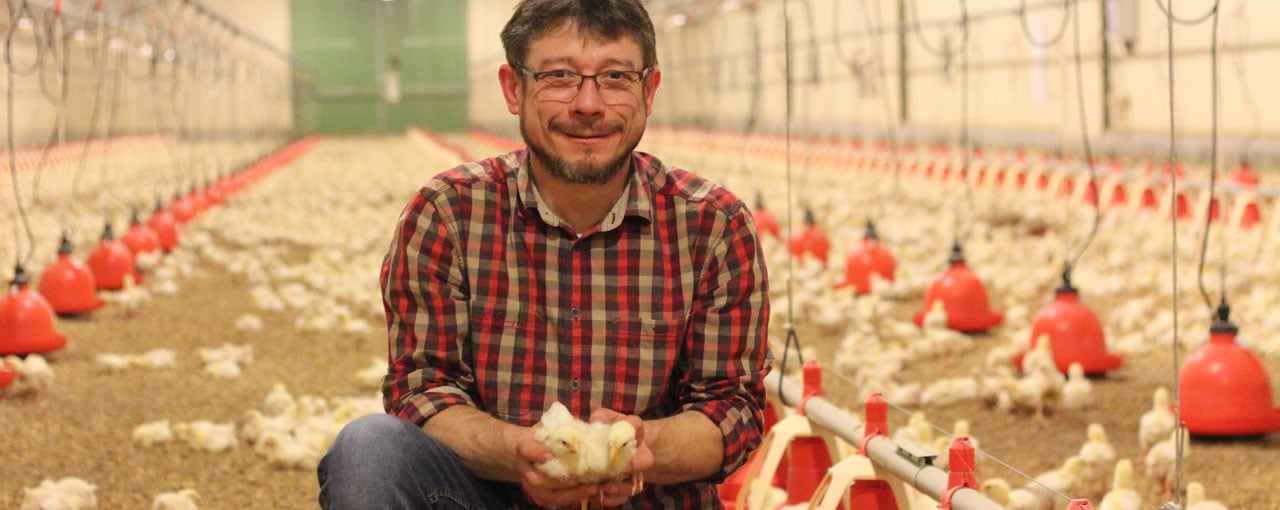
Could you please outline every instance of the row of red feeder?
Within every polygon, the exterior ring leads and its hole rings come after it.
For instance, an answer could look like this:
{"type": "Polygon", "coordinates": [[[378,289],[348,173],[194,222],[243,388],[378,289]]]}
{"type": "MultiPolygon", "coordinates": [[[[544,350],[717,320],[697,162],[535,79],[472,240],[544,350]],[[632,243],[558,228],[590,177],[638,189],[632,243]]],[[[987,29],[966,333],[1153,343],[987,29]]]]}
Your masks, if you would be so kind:
{"type": "MultiPolygon", "coordinates": [[[[64,232],[57,258],[42,274],[38,292],[31,290],[24,268],[17,266],[7,294],[0,302],[0,355],[44,353],[64,348],[67,339],[55,331],[55,315],[77,315],[91,312],[103,306],[95,292],[124,289],[127,278],[141,284],[142,277],[134,264],[139,255],[172,250],[179,242],[179,226],[192,220],[205,210],[222,203],[225,198],[293,160],[320,141],[318,136],[303,139],[231,176],[177,198],[167,209],[157,200],[155,210],[145,224],[134,209],[129,229],[122,239],[116,239],[110,221],[105,226],[100,243],[90,255],[86,264],[71,258],[71,243],[64,232]]],[[[0,388],[6,385],[4,372],[0,372],[0,388]]]]}
{"type": "MultiPolygon", "coordinates": [[[[1236,326],[1229,321],[1225,301],[1219,311],[1219,320],[1211,327],[1210,341],[1191,355],[1181,370],[1181,403],[1188,429],[1192,434],[1237,436],[1265,434],[1280,430],[1280,409],[1273,408],[1270,380],[1265,368],[1253,353],[1235,343],[1236,326]]],[[[1064,375],[1073,363],[1080,363],[1086,374],[1101,375],[1121,367],[1124,356],[1107,352],[1104,330],[1097,314],[1081,302],[1079,292],[1070,282],[1070,268],[1065,268],[1054,300],[1036,313],[1029,341],[1029,349],[1034,349],[1041,335],[1049,336],[1056,367],[1064,375]]],[[[956,242],[949,257],[949,268],[932,281],[926,292],[924,309],[913,318],[921,326],[925,313],[940,301],[947,314],[947,328],[970,333],[982,332],[996,326],[1004,319],[1000,312],[992,309],[985,285],[966,267],[961,246],[956,242]]],[[[869,222],[861,246],[851,253],[846,263],[845,278],[837,287],[853,287],[859,295],[870,292],[872,273],[892,282],[895,263],[890,253],[879,244],[874,225],[869,222]]],[[[797,257],[812,256],[825,266],[830,244],[816,225],[811,211],[806,211],[804,228],[789,241],[790,252],[797,257]]],[[[753,216],[761,233],[778,236],[777,223],[759,201],[753,216]]],[[[1016,362],[1021,367],[1021,355],[1016,362]]]]}

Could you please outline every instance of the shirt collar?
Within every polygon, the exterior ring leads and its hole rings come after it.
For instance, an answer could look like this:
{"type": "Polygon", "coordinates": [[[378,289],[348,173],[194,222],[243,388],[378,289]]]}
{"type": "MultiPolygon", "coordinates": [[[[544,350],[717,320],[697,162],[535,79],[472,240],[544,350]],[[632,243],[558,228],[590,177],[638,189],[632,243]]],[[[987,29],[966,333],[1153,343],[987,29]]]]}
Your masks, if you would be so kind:
{"type": "MultiPolygon", "coordinates": [[[[636,217],[648,222],[652,221],[653,207],[648,183],[654,178],[655,169],[649,167],[650,159],[638,157],[633,153],[631,159],[634,171],[624,188],[622,195],[602,221],[600,227],[601,232],[611,230],[620,226],[626,217],[636,217]]],[[[545,203],[531,177],[530,152],[526,150],[520,160],[519,166],[516,170],[516,183],[519,207],[536,215],[550,226],[557,227],[561,226],[561,220],[545,203]]]]}

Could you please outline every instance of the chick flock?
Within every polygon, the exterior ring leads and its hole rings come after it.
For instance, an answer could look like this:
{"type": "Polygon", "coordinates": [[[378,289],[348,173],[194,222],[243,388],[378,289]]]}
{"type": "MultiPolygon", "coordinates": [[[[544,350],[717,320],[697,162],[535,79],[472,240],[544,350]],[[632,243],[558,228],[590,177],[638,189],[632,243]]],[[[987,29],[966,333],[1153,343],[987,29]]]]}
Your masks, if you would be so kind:
{"type": "MultiPolygon", "coordinates": [[[[1047,335],[1028,353],[1033,315],[1060,282],[1062,268],[1089,236],[1092,210],[1082,203],[1083,166],[975,158],[970,163],[970,180],[988,165],[1022,165],[1047,177],[1049,191],[1074,178],[1074,197],[1048,200],[1049,193],[1011,189],[1012,172],[1002,186],[966,186],[955,177],[946,182],[905,175],[912,165],[950,164],[958,176],[962,158],[904,152],[904,175],[894,179],[886,155],[800,139],[792,142],[794,154],[788,171],[784,138],[763,134],[741,135],[682,129],[657,129],[649,131],[641,148],[662,155],[667,162],[696,170],[748,198],[757,191],[766,209],[782,224],[781,237],[762,236],[762,246],[770,272],[772,312],[769,334],[779,361],[798,369],[800,357],[816,360],[815,338],[829,349],[825,370],[848,382],[855,394],[846,400],[862,403],[874,391],[899,407],[941,408],[972,400],[1017,416],[1082,415],[1090,410],[1096,386],[1077,364],[1063,376],[1054,365],[1047,335]],[[945,251],[953,239],[961,239],[968,266],[988,288],[992,309],[1004,311],[1004,324],[978,337],[947,330],[944,309],[926,310],[922,328],[911,321],[931,280],[945,267],[945,251]],[[844,280],[844,258],[862,243],[863,224],[874,219],[881,243],[891,248],[898,264],[893,282],[872,275],[872,293],[861,297],[837,286],[844,280]],[[788,232],[798,232],[805,209],[813,211],[832,244],[828,263],[788,251],[788,232]],[[791,349],[785,361],[781,341],[793,330],[819,334],[802,350],[791,349]],[[970,373],[952,374],[952,358],[983,353],[987,362],[970,373]],[[939,367],[930,379],[904,380],[905,368],[922,362],[939,367]],[[1026,352],[1021,371],[1014,369],[1014,359],[1026,352]]],[[[1172,347],[1174,338],[1173,292],[1170,282],[1171,225],[1162,214],[1139,209],[1134,184],[1148,179],[1129,171],[1130,203],[1104,211],[1095,237],[1073,267],[1072,280],[1103,323],[1108,351],[1132,357],[1172,347]]],[[[1227,266],[1224,289],[1233,302],[1232,318],[1243,331],[1236,341],[1263,357],[1280,355],[1280,336],[1263,334],[1280,326],[1280,317],[1267,312],[1280,296],[1280,274],[1263,262],[1280,254],[1280,242],[1265,233],[1280,223],[1275,219],[1249,231],[1216,223],[1204,268],[1215,296],[1220,267],[1227,266]]],[[[1178,222],[1178,338],[1181,348],[1191,350],[1206,341],[1212,311],[1199,299],[1198,268],[1202,222],[1178,222]]],[[[1121,434],[1140,437],[1142,453],[1125,468],[1138,471],[1146,487],[1157,487],[1164,496],[1173,490],[1164,458],[1173,424],[1167,389],[1160,389],[1150,415],[1121,434]]],[[[1100,444],[1107,431],[1090,431],[1090,446],[1045,475],[1064,494],[1100,500],[1114,484],[1116,462],[1100,444]]],[[[1036,509],[1056,499],[1031,489],[1046,485],[1028,481],[1027,487],[1011,487],[1013,500],[1035,501],[1036,509]]],[[[1208,196],[1201,189],[1189,187],[1193,211],[1202,211],[1208,196]]],[[[1103,175],[1099,190],[1107,190],[1122,177],[1103,175]]]]}
{"type": "MultiPolygon", "coordinates": [[[[233,196],[221,207],[209,209],[182,228],[180,245],[146,270],[144,284],[101,295],[108,305],[93,316],[105,320],[131,320],[137,310],[155,300],[182,292],[198,292],[200,280],[210,271],[230,271],[250,283],[246,299],[258,309],[227,325],[227,331],[259,332],[269,322],[284,321],[298,331],[334,333],[354,337],[377,335],[383,315],[377,275],[395,220],[404,204],[431,173],[458,163],[457,155],[416,135],[383,142],[387,151],[370,151],[369,141],[328,141],[316,150],[319,154],[297,160],[233,196]],[[356,166],[368,172],[351,172],[356,166]]],[[[312,470],[342,426],[360,415],[384,412],[377,390],[386,372],[385,356],[377,356],[351,378],[370,395],[343,397],[293,396],[280,384],[270,390],[261,407],[246,409],[241,420],[220,423],[204,419],[180,422],[161,417],[127,425],[135,448],[157,448],[173,442],[214,455],[250,451],[277,469],[312,470]]],[[[119,210],[130,204],[150,204],[156,191],[173,185],[160,168],[168,159],[161,153],[146,155],[130,152],[105,158],[112,171],[79,183],[80,193],[72,193],[75,164],[42,170],[44,183],[30,216],[35,232],[58,232],[63,224],[80,233],[77,254],[87,254],[96,238],[88,234],[101,227],[103,210],[119,210]],[[81,204],[85,196],[96,198],[98,208],[81,204]]],[[[129,370],[175,370],[191,355],[204,367],[190,376],[227,380],[254,369],[254,345],[216,342],[187,355],[163,348],[133,353],[98,352],[93,360],[105,374],[129,370]]],[[[37,354],[2,361],[17,374],[14,382],[0,394],[0,406],[56,390],[56,354],[50,362],[37,354]]],[[[95,508],[97,488],[89,481],[67,476],[64,482],[47,481],[23,491],[22,508],[95,508]]],[[[155,508],[196,508],[198,486],[156,493],[155,508]]],[[[44,267],[57,254],[37,243],[30,267],[44,267]]],[[[10,201],[0,204],[0,218],[13,218],[10,201]]],[[[250,150],[240,145],[234,153],[250,150]]]]}

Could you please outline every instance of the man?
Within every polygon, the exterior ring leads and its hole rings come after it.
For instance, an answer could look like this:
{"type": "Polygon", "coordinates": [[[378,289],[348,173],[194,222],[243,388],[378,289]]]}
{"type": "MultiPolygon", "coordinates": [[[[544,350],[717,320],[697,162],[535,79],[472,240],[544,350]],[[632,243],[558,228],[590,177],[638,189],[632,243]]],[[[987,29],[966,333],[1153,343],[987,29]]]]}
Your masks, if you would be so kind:
{"type": "Polygon", "coordinates": [[[389,330],[390,365],[383,392],[389,415],[365,417],[347,425],[319,467],[321,504],[332,508],[511,508],[575,506],[585,499],[596,507],[669,508],[719,508],[714,485],[742,464],[759,441],[766,366],[767,280],[755,228],[745,204],[723,188],[636,151],[660,81],[652,23],[639,0],[524,0],[501,33],[508,63],[500,67],[499,78],[508,108],[518,117],[527,149],[458,167],[437,176],[405,207],[381,274],[389,330]],[[543,411],[558,400],[580,419],[604,422],[627,420],[635,426],[638,448],[623,477],[597,484],[549,477],[535,466],[552,455],[533,433],[543,411]]]}

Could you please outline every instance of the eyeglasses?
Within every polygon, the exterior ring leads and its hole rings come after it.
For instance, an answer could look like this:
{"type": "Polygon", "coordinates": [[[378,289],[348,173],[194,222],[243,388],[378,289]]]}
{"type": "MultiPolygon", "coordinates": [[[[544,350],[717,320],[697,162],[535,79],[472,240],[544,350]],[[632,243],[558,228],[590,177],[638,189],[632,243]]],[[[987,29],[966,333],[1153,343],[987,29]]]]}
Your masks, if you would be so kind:
{"type": "Polygon", "coordinates": [[[593,75],[587,75],[564,69],[539,72],[532,71],[522,66],[512,66],[532,78],[539,88],[537,95],[539,100],[557,102],[570,102],[578,93],[587,79],[591,79],[595,84],[598,93],[605,104],[614,105],[622,105],[634,103],[636,86],[644,81],[650,68],[637,71],[611,70],[593,75]]]}

